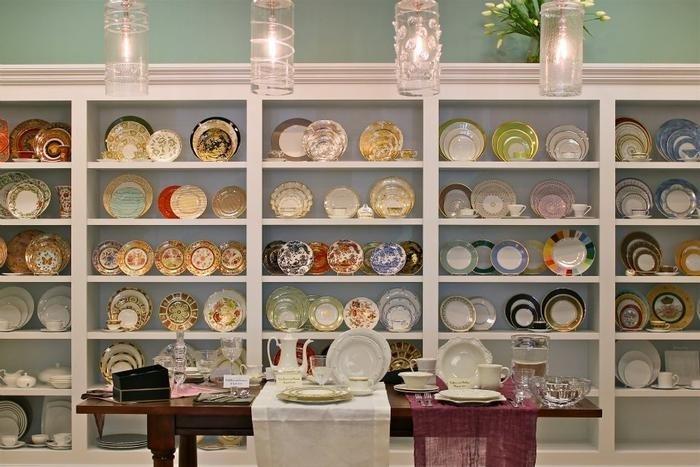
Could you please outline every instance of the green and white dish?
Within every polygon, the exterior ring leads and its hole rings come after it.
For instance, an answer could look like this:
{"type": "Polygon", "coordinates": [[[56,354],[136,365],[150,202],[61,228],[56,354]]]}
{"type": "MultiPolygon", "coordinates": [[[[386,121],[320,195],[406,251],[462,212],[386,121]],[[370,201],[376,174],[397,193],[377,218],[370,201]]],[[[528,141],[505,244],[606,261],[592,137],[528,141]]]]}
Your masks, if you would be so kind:
{"type": "Polygon", "coordinates": [[[504,161],[532,160],[538,152],[539,146],[539,140],[536,132],[531,126],[525,123],[516,121],[512,121],[501,124],[494,133],[492,139],[492,147],[497,157],[504,161]]]}

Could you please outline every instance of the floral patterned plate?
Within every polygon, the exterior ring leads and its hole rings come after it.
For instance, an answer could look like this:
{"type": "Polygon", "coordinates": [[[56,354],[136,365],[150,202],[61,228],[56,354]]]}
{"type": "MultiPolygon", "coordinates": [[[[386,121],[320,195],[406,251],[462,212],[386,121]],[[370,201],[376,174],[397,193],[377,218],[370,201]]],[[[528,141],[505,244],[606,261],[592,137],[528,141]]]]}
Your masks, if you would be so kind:
{"type": "Polygon", "coordinates": [[[151,269],[154,263],[154,252],[149,244],[140,240],[136,240],[125,243],[120,249],[117,256],[117,260],[120,270],[125,274],[131,276],[141,276],[147,274],[151,269]]]}
{"type": "Polygon", "coordinates": [[[314,255],[310,246],[304,242],[298,241],[291,241],[284,244],[281,248],[277,257],[278,264],[283,273],[287,275],[301,276],[307,273],[313,265],[314,255]]]}
{"type": "Polygon", "coordinates": [[[402,247],[398,243],[383,243],[377,246],[372,253],[370,261],[373,270],[380,275],[396,275],[402,270],[406,262],[406,254],[402,247]]]}
{"type": "Polygon", "coordinates": [[[42,180],[34,179],[29,179],[24,181],[16,183],[9,191],[7,195],[6,201],[8,209],[15,218],[26,219],[38,218],[49,206],[51,198],[51,193],[49,188],[42,180]]]}
{"type": "Polygon", "coordinates": [[[207,276],[212,274],[218,270],[220,266],[221,256],[221,251],[216,245],[208,241],[197,241],[188,246],[185,253],[185,263],[188,271],[195,276],[207,276]]]}
{"type": "Polygon", "coordinates": [[[246,253],[246,247],[241,243],[234,241],[230,241],[220,246],[221,256],[220,272],[224,275],[238,275],[244,272],[247,266],[246,253]]]}
{"type": "Polygon", "coordinates": [[[164,327],[169,330],[175,332],[188,330],[195,324],[198,318],[198,306],[196,300],[189,294],[182,292],[176,292],[165,297],[161,302],[159,309],[159,317],[164,327]]]}
{"type": "Polygon", "coordinates": [[[53,234],[46,234],[35,237],[28,245],[25,254],[25,259],[27,266],[32,273],[36,275],[57,275],[67,266],[70,259],[70,246],[60,236],[53,234]]]}
{"type": "Polygon", "coordinates": [[[92,256],[92,264],[94,269],[101,275],[119,275],[121,271],[118,264],[118,251],[122,248],[122,244],[111,240],[100,243],[93,251],[92,256]]]}
{"type": "Polygon", "coordinates": [[[359,328],[372,329],[376,326],[379,320],[379,309],[376,303],[371,299],[364,297],[358,297],[352,299],[345,304],[343,315],[345,324],[351,329],[359,328]]]}
{"type": "Polygon", "coordinates": [[[199,159],[206,162],[227,161],[233,158],[239,148],[241,140],[240,129],[231,121],[222,117],[212,117],[201,121],[197,124],[192,133],[190,139],[190,144],[193,151],[199,159]]]}
{"type": "Polygon", "coordinates": [[[21,172],[8,172],[0,174],[0,217],[5,218],[12,218],[13,216],[8,209],[7,202],[7,196],[10,190],[13,188],[16,183],[30,179],[31,177],[25,173],[21,172]]]}
{"type": "Polygon", "coordinates": [[[319,242],[310,242],[309,245],[313,253],[313,263],[310,270],[309,269],[309,274],[316,275],[321,275],[326,273],[330,271],[330,267],[327,260],[328,248],[326,244],[319,242]]]}
{"type": "Polygon", "coordinates": [[[187,269],[185,260],[186,252],[186,248],[185,244],[177,240],[168,240],[158,246],[155,253],[155,266],[161,274],[168,276],[174,276],[182,274],[187,269]]]}
{"type": "Polygon", "coordinates": [[[331,269],[338,274],[353,274],[359,270],[363,263],[363,249],[357,242],[350,240],[338,240],[329,247],[327,258],[328,263],[331,269]]]}
{"type": "Polygon", "coordinates": [[[107,151],[112,154],[117,155],[118,160],[128,160],[132,161],[145,160],[149,159],[146,149],[148,142],[153,131],[152,127],[145,121],[137,117],[129,116],[125,116],[114,121],[108,129],[105,138],[105,143],[107,151]]]}
{"type": "Polygon", "coordinates": [[[203,308],[205,321],[212,330],[220,332],[230,332],[235,330],[245,321],[246,315],[246,302],[244,297],[236,291],[230,290],[225,290],[212,294],[207,300],[203,308]]]}
{"type": "Polygon", "coordinates": [[[38,230],[30,229],[21,232],[12,238],[7,244],[7,258],[6,265],[11,273],[20,274],[28,274],[31,272],[26,262],[26,256],[25,254],[29,244],[36,238],[44,234],[44,232],[38,230]]]}
{"type": "Polygon", "coordinates": [[[660,285],[653,288],[647,295],[647,300],[654,318],[669,323],[670,327],[670,331],[681,331],[688,327],[692,322],[695,312],[694,304],[692,298],[686,291],[679,287],[672,285],[660,285]]]}
{"type": "Polygon", "coordinates": [[[571,206],[575,201],[575,194],[572,188],[567,184],[558,180],[548,179],[539,183],[532,189],[530,197],[530,205],[533,212],[541,217],[551,219],[558,219],[567,216],[571,210],[571,206]]]}
{"type": "Polygon", "coordinates": [[[151,160],[158,162],[171,162],[175,160],[180,156],[182,149],[182,139],[174,130],[163,129],[155,132],[151,135],[146,145],[146,153],[151,160]]]}

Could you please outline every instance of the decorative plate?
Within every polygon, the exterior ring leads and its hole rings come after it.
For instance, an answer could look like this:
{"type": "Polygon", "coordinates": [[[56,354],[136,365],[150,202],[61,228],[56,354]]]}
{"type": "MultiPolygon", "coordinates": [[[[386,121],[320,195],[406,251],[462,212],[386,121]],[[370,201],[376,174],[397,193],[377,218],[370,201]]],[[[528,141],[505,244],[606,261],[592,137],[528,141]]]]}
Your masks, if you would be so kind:
{"type": "Polygon", "coordinates": [[[302,144],[306,153],[311,160],[322,161],[329,161],[338,160],[347,149],[348,140],[346,132],[340,124],[331,120],[319,120],[312,123],[306,128],[302,137],[302,144]]]}
{"type": "Polygon", "coordinates": [[[293,118],[280,123],[274,130],[272,136],[272,150],[282,152],[286,160],[297,161],[307,159],[307,155],[302,142],[304,133],[307,128],[312,122],[302,118],[293,118]]]}
{"type": "Polygon", "coordinates": [[[199,159],[206,162],[229,161],[236,153],[240,145],[241,139],[240,129],[231,121],[222,117],[212,117],[203,120],[196,125],[190,137],[190,145],[192,150],[199,159]]]}
{"type": "Polygon", "coordinates": [[[400,244],[406,255],[406,261],[405,265],[399,273],[403,275],[414,275],[419,273],[423,267],[423,251],[421,245],[416,242],[410,240],[401,242],[400,244]]]}
{"type": "Polygon", "coordinates": [[[526,329],[532,326],[535,321],[543,321],[540,304],[536,298],[527,294],[517,294],[508,300],[505,307],[505,315],[508,322],[514,329],[526,329]]]}
{"type": "Polygon", "coordinates": [[[206,193],[199,187],[191,185],[183,185],[174,191],[170,199],[170,206],[172,211],[178,218],[185,219],[195,219],[200,217],[206,211],[207,205],[207,200],[206,193]]]}
{"type": "Polygon", "coordinates": [[[166,129],[155,131],[150,137],[146,146],[146,153],[151,160],[159,162],[170,162],[176,160],[180,155],[182,151],[182,139],[175,131],[166,129]]]}
{"type": "Polygon", "coordinates": [[[645,299],[634,292],[624,292],[617,295],[615,304],[616,306],[616,323],[619,329],[623,331],[642,331],[646,326],[651,314],[648,303],[645,299]]]}
{"type": "Polygon", "coordinates": [[[338,218],[347,219],[355,217],[360,206],[360,199],[357,193],[352,188],[341,186],[342,187],[337,187],[328,192],[324,201],[324,208],[329,218],[338,218]]]}
{"type": "Polygon", "coordinates": [[[344,308],[341,302],[334,297],[326,296],[321,296],[310,301],[308,315],[309,321],[316,330],[321,331],[334,331],[342,325],[343,321],[344,308]]]}
{"type": "Polygon", "coordinates": [[[455,332],[465,332],[472,329],[476,322],[476,310],[473,304],[468,298],[461,296],[449,296],[441,302],[439,311],[441,320],[448,329],[455,332]]]}
{"type": "Polygon", "coordinates": [[[93,250],[92,257],[92,264],[94,269],[101,275],[117,275],[121,274],[118,262],[118,252],[123,247],[121,243],[113,241],[105,241],[100,244],[93,250]]]}
{"type": "Polygon", "coordinates": [[[443,158],[453,161],[474,161],[479,159],[482,155],[486,146],[486,135],[479,125],[468,119],[457,118],[447,121],[440,126],[440,132],[439,143],[440,153],[443,158]]]}
{"type": "Polygon", "coordinates": [[[580,275],[586,272],[592,265],[595,259],[596,253],[596,248],[591,238],[583,232],[575,230],[563,230],[555,233],[546,241],[543,251],[543,256],[546,266],[553,272],[558,275],[565,276],[580,275]]]}
{"type": "Polygon", "coordinates": [[[273,241],[264,248],[262,261],[265,268],[269,274],[282,274],[282,272],[279,268],[277,261],[277,256],[281,248],[285,242],[281,241],[273,241]]]}
{"type": "Polygon", "coordinates": [[[586,309],[585,304],[581,296],[573,290],[567,289],[556,289],[548,294],[542,301],[542,311],[546,322],[554,331],[565,332],[575,331],[581,324],[585,316],[586,309]]]}
{"type": "Polygon", "coordinates": [[[214,197],[212,204],[212,208],[215,215],[220,218],[227,219],[239,218],[246,210],[246,193],[243,188],[236,186],[227,186],[218,191],[214,197]]]}
{"type": "Polygon", "coordinates": [[[379,319],[381,323],[388,332],[408,332],[419,323],[422,315],[422,310],[419,298],[412,291],[402,288],[395,288],[386,291],[380,299],[378,306],[380,312],[379,319]]]}
{"type": "Polygon", "coordinates": [[[7,204],[7,195],[16,183],[30,179],[31,177],[25,173],[21,172],[7,172],[3,173],[0,173],[0,216],[3,218],[13,218],[12,214],[9,212],[7,204]]]}
{"type": "Polygon", "coordinates": [[[440,213],[445,217],[450,218],[459,217],[460,211],[463,209],[467,209],[472,208],[471,200],[472,194],[472,190],[464,184],[450,184],[441,190],[439,198],[439,205],[440,213]]]}
{"type": "Polygon", "coordinates": [[[404,218],[409,215],[414,206],[415,200],[415,193],[409,182],[402,178],[393,176],[395,177],[387,177],[377,181],[371,189],[369,195],[371,207],[378,216],[384,218],[404,218]]]}
{"type": "Polygon", "coordinates": [[[476,338],[459,337],[451,339],[439,348],[437,357],[436,372],[437,376],[446,383],[457,378],[462,379],[473,380],[479,364],[485,364],[494,362],[491,352],[483,346],[483,344],[476,338]]]}
{"type": "Polygon", "coordinates": [[[675,254],[675,260],[678,267],[684,274],[692,276],[700,275],[700,240],[689,240],[681,243],[677,248],[675,254]]]}
{"type": "Polygon", "coordinates": [[[382,243],[373,250],[370,260],[371,267],[377,274],[386,276],[387,275],[396,275],[402,270],[406,262],[406,255],[401,245],[391,242],[389,243],[382,243]]]}
{"type": "Polygon", "coordinates": [[[362,246],[363,254],[363,263],[360,270],[363,274],[368,275],[376,275],[375,271],[372,269],[371,260],[371,255],[376,247],[380,245],[380,242],[370,242],[362,246]]]}
{"type": "Polygon", "coordinates": [[[159,308],[159,317],[164,327],[169,330],[174,332],[185,331],[191,328],[196,322],[198,318],[198,306],[196,301],[191,295],[182,292],[178,292],[166,296],[162,301],[159,308]]]}
{"type": "Polygon", "coordinates": [[[239,275],[245,271],[247,266],[246,253],[246,247],[241,243],[234,241],[230,241],[220,246],[221,258],[220,271],[222,275],[239,275]]]}
{"type": "Polygon", "coordinates": [[[639,179],[630,177],[619,180],[616,185],[616,209],[619,215],[626,217],[631,217],[635,216],[637,212],[642,211],[644,215],[648,214],[651,210],[653,206],[653,195],[650,189],[646,183],[639,179]]]}
{"type": "Polygon", "coordinates": [[[525,271],[529,262],[529,255],[527,249],[519,242],[512,240],[505,240],[495,245],[492,250],[491,255],[491,261],[494,268],[500,273],[504,275],[518,275],[525,271]]]}
{"type": "Polygon", "coordinates": [[[571,206],[575,201],[575,193],[567,184],[554,179],[548,179],[537,184],[532,190],[530,196],[530,205],[533,212],[543,218],[558,219],[567,216],[571,210],[571,206]]]}
{"type": "Polygon", "coordinates": [[[265,306],[266,316],[269,323],[277,330],[282,331],[286,331],[290,328],[299,329],[303,328],[308,319],[309,305],[309,299],[305,293],[294,287],[281,287],[274,290],[269,296],[265,306]]]}
{"type": "Polygon", "coordinates": [[[546,150],[551,159],[558,161],[581,161],[585,159],[588,153],[590,145],[588,136],[584,130],[572,125],[562,125],[551,130],[546,139],[546,150]]]}
{"type": "Polygon", "coordinates": [[[0,267],[1,269],[4,265],[7,259],[8,250],[7,249],[7,245],[5,241],[5,240],[0,237],[0,267]]]}
{"type": "Polygon", "coordinates": [[[11,157],[18,157],[22,151],[34,152],[33,144],[36,136],[40,130],[50,128],[50,123],[44,120],[38,119],[30,119],[21,122],[13,129],[9,136],[10,153],[11,157]]]}
{"type": "Polygon", "coordinates": [[[378,121],[368,125],[361,134],[359,142],[359,147],[361,155],[367,160],[372,161],[387,161],[397,159],[403,146],[403,135],[400,129],[394,123],[386,121],[378,121]]]}
{"type": "Polygon", "coordinates": [[[327,260],[328,248],[326,244],[319,242],[310,242],[309,245],[313,253],[313,263],[310,270],[309,269],[309,274],[316,275],[320,275],[325,274],[330,271],[330,267],[327,260]]]}
{"type": "Polygon", "coordinates": [[[119,160],[128,160],[133,161],[149,159],[146,150],[147,145],[153,130],[149,124],[142,119],[130,116],[126,116],[116,120],[110,124],[105,137],[105,145],[108,152],[116,155],[119,160]]]}
{"type": "Polygon", "coordinates": [[[477,264],[473,271],[475,274],[482,275],[496,274],[496,270],[493,265],[491,259],[491,254],[494,247],[494,243],[488,240],[479,240],[472,242],[472,246],[477,250],[477,264]]]}
{"type": "Polygon", "coordinates": [[[101,356],[99,366],[100,372],[106,382],[111,385],[112,379],[112,372],[121,371],[143,367],[146,361],[143,352],[134,344],[123,342],[119,342],[107,347],[103,352],[101,356]]]}
{"type": "Polygon", "coordinates": [[[410,370],[412,366],[411,361],[422,357],[421,351],[414,345],[408,342],[400,341],[393,341],[389,344],[391,351],[391,356],[390,371],[410,370]]]}
{"type": "Polygon", "coordinates": [[[288,182],[278,185],[272,192],[270,198],[270,207],[278,218],[301,218],[307,215],[313,205],[313,195],[310,189],[302,183],[298,182],[288,182]]]}
{"type": "Polygon", "coordinates": [[[329,404],[350,401],[353,396],[348,390],[333,387],[311,386],[306,387],[294,387],[288,388],[277,394],[277,398],[284,401],[302,404],[329,404]]]}
{"type": "Polygon", "coordinates": [[[662,124],[655,136],[655,141],[656,147],[660,154],[668,161],[692,161],[700,159],[700,126],[690,120],[684,119],[672,119],[662,124]]]}
{"type": "Polygon", "coordinates": [[[440,250],[440,264],[449,274],[456,275],[462,275],[471,273],[476,268],[478,261],[478,254],[476,248],[469,242],[459,240],[446,243],[440,250]]]}
{"type": "Polygon", "coordinates": [[[9,129],[8,123],[6,120],[0,119],[0,162],[7,162],[10,157],[10,152],[9,129]]]}
{"type": "Polygon", "coordinates": [[[615,151],[616,159],[622,161],[646,160],[650,153],[652,146],[652,140],[650,135],[645,126],[636,120],[625,117],[616,118],[615,137],[615,151]]]}
{"type": "Polygon", "coordinates": [[[221,256],[221,252],[218,246],[208,241],[198,241],[190,244],[185,251],[185,262],[187,270],[192,274],[196,276],[207,276],[212,274],[218,270],[220,266],[221,256]]]}
{"type": "Polygon", "coordinates": [[[537,240],[528,240],[524,243],[527,250],[529,258],[528,265],[524,273],[531,275],[544,273],[547,269],[545,264],[543,255],[544,243],[537,240]]]}
{"type": "Polygon", "coordinates": [[[492,147],[497,157],[504,161],[532,160],[538,152],[539,142],[537,134],[531,126],[525,123],[514,121],[501,124],[495,131],[492,137],[492,147]]]}
{"type": "Polygon", "coordinates": [[[328,264],[331,269],[338,274],[353,274],[359,270],[363,263],[363,249],[357,242],[350,240],[338,240],[329,247],[327,257],[328,264]]]}
{"type": "Polygon", "coordinates": [[[681,331],[688,327],[692,322],[695,312],[693,300],[687,292],[679,287],[671,285],[660,285],[653,288],[647,295],[647,300],[654,318],[669,323],[671,331],[681,331]]]}
{"type": "Polygon", "coordinates": [[[136,331],[141,329],[147,324],[151,317],[153,306],[150,298],[144,290],[128,287],[119,290],[110,298],[107,309],[108,313],[108,320],[120,321],[120,328],[125,331],[136,331]]]}
{"type": "Polygon", "coordinates": [[[9,211],[15,218],[22,219],[30,219],[37,218],[48,208],[51,197],[51,192],[47,185],[42,180],[34,179],[30,179],[14,184],[7,194],[6,201],[7,207],[9,211]]]}
{"type": "Polygon", "coordinates": [[[143,241],[135,240],[126,243],[120,249],[117,255],[118,266],[123,273],[130,276],[141,276],[147,274],[151,269],[154,263],[154,253],[150,245],[143,241]]]}
{"type": "Polygon", "coordinates": [[[468,299],[474,307],[475,313],[475,321],[471,330],[476,331],[485,331],[491,329],[495,323],[496,319],[496,309],[492,302],[482,297],[470,297],[468,299]]]}
{"type": "Polygon", "coordinates": [[[327,353],[327,365],[332,368],[335,381],[339,384],[347,385],[350,377],[360,376],[367,377],[372,385],[382,379],[390,367],[391,359],[391,350],[386,339],[378,332],[366,329],[352,329],[343,333],[331,343],[327,353]],[[363,357],[358,359],[358,355],[363,357]]]}
{"type": "Polygon", "coordinates": [[[232,290],[223,290],[212,294],[207,300],[204,306],[204,316],[206,322],[212,330],[220,332],[230,332],[235,330],[245,321],[246,315],[246,302],[243,296],[237,292],[232,290]]]}
{"type": "Polygon", "coordinates": [[[185,259],[186,253],[186,245],[180,241],[176,240],[169,240],[160,244],[157,248],[155,254],[155,266],[161,274],[168,276],[174,276],[182,274],[186,269],[185,259]]]}
{"type": "Polygon", "coordinates": [[[70,258],[70,245],[63,239],[59,236],[54,234],[45,234],[35,237],[28,245],[25,254],[26,265],[33,274],[38,275],[57,275],[68,265],[70,258]]]}
{"type": "Polygon", "coordinates": [[[44,162],[57,162],[70,160],[71,142],[71,137],[70,132],[60,128],[47,128],[39,131],[35,137],[33,144],[34,153],[36,158],[44,162]]]}
{"type": "Polygon", "coordinates": [[[652,251],[659,259],[659,264],[662,254],[658,241],[653,237],[645,232],[640,232],[632,232],[625,236],[622,241],[620,251],[622,261],[626,269],[634,269],[633,258],[636,249],[642,246],[652,251]]]}
{"type": "Polygon", "coordinates": [[[515,192],[509,184],[499,180],[486,180],[476,185],[472,191],[471,204],[481,217],[488,218],[501,218],[508,216],[508,205],[516,203],[517,199],[515,192]]]}
{"type": "Polygon", "coordinates": [[[103,195],[103,205],[108,214],[115,218],[138,218],[142,216],[150,209],[153,198],[153,191],[151,185],[147,180],[140,176],[127,174],[116,177],[108,184],[103,195]]]}
{"type": "Polygon", "coordinates": [[[359,328],[372,329],[376,326],[379,320],[379,309],[376,303],[370,299],[365,297],[358,297],[352,299],[345,304],[343,315],[345,324],[351,329],[359,328]]]}
{"type": "Polygon", "coordinates": [[[31,229],[23,231],[11,238],[7,245],[7,255],[6,266],[12,273],[19,274],[28,274],[31,272],[27,265],[25,257],[26,250],[29,244],[36,238],[44,234],[44,232],[37,230],[31,229]]]}
{"type": "Polygon", "coordinates": [[[313,265],[313,252],[309,245],[300,241],[291,241],[284,244],[279,251],[277,258],[278,264],[283,273],[287,275],[301,276],[307,273],[313,265]]]}
{"type": "Polygon", "coordinates": [[[691,183],[686,180],[680,179],[672,179],[662,182],[656,190],[654,199],[656,206],[663,215],[668,218],[687,218],[696,211],[700,197],[700,191],[691,183]]]}
{"type": "Polygon", "coordinates": [[[177,219],[178,217],[173,211],[170,204],[171,198],[174,192],[182,186],[178,185],[172,185],[167,187],[162,190],[158,197],[158,208],[160,212],[164,218],[173,219],[177,219]]]}

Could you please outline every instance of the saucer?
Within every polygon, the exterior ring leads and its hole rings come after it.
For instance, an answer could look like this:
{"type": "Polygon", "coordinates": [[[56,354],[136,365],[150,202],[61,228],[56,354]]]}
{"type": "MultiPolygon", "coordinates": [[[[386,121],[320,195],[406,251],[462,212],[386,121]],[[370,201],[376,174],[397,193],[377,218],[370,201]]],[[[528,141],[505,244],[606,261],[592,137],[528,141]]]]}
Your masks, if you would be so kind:
{"type": "Polygon", "coordinates": [[[66,332],[69,330],[66,328],[59,330],[50,330],[46,328],[43,328],[39,330],[42,332],[47,332],[51,333],[62,332],[66,332]]]}
{"type": "Polygon", "coordinates": [[[659,333],[664,333],[671,332],[671,329],[661,329],[647,328],[644,330],[648,332],[659,333]]]}
{"type": "Polygon", "coordinates": [[[686,389],[696,391],[700,391],[700,387],[693,387],[689,385],[684,388],[686,389]]]}
{"type": "Polygon", "coordinates": [[[455,218],[468,219],[472,219],[480,217],[477,215],[479,214],[475,214],[473,215],[460,215],[453,217],[455,218]]]}
{"type": "Polygon", "coordinates": [[[658,384],[654,384],[650,386],[652,389],[663,390],[672,390],[681,389],[681,386],[677,385],[672,387],[663,387],[656,385],[658,384]]]}
{"type": "Polygon", "coordinates": [[[55,441],[49,441],[46,443],[46,447],[50,449],[57,450],[70,450],[72,446],[71,445],[71,444],[59,446],[55,441]]]}
{"type": "Polygon", "coordinates": [[[369,396],[373,394],[374,393],[374,389],[370,388],[371,389],[358,390],[348,389],[349,392],[354,396],[358,397],[369,396]]]}
{"type": "Polygon", "coordinates": [[[3,272],[2,275],[7,276],[21,276],[28,275],[30,274],[21,273],[3,272]]]}
{"type": "Polygon", "coordinates": [[[654,275],[659,276],[675,276],[679,275],[679,271],[674,271],[676,272],[655,272],[654,275]]]}
{"type": "Polygon", "coordinates": [[[409,388],[404,384],[398,384],[393,387],[397,392],[408,393],[433,393],[439,391],[439,387],[435,385],[427,385],[421,389],[417,389],[409,388]]]}
{"type": "Polygon", "coordinates": [[[36,443],[31,442],[27,442],[26,445],[26,447],[31,448],[47,448],[46,443],[34,444],[36,443]]]}
{"type": "Polygon", "coordinates": [[[630,216],[626,216],[627,219],[648,219],[652,218],[652,215],[648,214],[650,215],[640,215],[630,216]]]}
{"type": "Polygon", "coordinates": [[[30,158],[12,158],[12,161],[15,162],[25,163],[26,162],[32,163],[33,162],[39,162],[39,160],[38,159],[30,158]]]}
{"type": "Polygon", "coordinates": [[[514,216],[508,215],[503,218],[508,219],[528,219],[532,217],[530,216],[524,215],[514,216]]]}
{"type": "Polygon", "coordinates": [[[25,446],[26,443],[22,441],[18,441],[15,445],[11,446],[7,446],[0,444],[0,448],[3,449],[8,449],[8,450],[21,448],[21,447],[25,446]]]}
{"type": "Polygon", "coordinates": [[[590,219],[595,219],[595,217],[593,216],[579,216],[581,217],[575,216],[567,216],[566,219],[579,219],[583,220],[590,219]]]}

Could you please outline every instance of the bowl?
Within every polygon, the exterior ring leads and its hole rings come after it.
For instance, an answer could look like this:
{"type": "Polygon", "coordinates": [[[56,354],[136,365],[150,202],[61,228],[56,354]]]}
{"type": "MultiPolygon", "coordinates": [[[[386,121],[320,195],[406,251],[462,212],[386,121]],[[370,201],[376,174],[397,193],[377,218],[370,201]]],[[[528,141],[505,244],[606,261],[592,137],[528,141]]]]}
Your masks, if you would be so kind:
{"type": "Polygon", "coordinates": [[[399,375],[404,381],[406,387],[410,389],[424,389],[433,375],[432,373],[417,371],[408,371],[399,373],[399,375]]]}
{"type": "Polygon", "coordinates": [[[553,408],[571,407],[581,401],[589,392],[591,388],[591,381],[584,378],[560,376],[537,376],[530,379],[530,390],[542,406],[553,408]]]}

